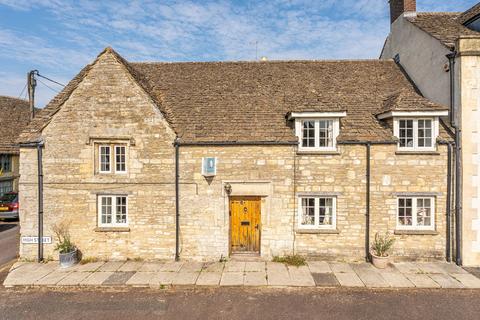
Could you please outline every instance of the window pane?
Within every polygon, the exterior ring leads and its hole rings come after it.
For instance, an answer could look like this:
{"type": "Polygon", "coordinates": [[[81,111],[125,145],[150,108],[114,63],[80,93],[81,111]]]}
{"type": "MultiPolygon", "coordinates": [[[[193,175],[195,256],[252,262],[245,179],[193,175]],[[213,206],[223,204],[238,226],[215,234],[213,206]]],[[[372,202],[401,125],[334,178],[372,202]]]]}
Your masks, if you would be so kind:
{"type": "Polygon", "coordinates": [[[414,147],[413,138],[413,120],[400,120],[399,123],[399,139],[400,147],[410,147],[408,148],[414,147]]]}
{"type": "Polygon", "coordinates": [[[320,198],[319,201],[319,224],[322,225],[332,225],[333,215],[333,199],[331,198],[320,198]]]}
{"type": "Polygon", "coordinates": [[[5,154],[1,155],[0,156],[0,171],[5,172],[11,172],[11,155],[5,154]]]}
{"type": "Polygon", "coordinates": [[[432,145],[432,121],[430,120],[418,120],[418,146],[421,147],[431,147],[432,145]]]}
{"type": "Polygon", "coordinates": [[[125,172],[126,170],[126,147],[124,146],[116,146],[115,149],[115,153],[116,159],[115,157],[116,165],[116,171],[119,172],[125,172]]]}
{"type": "Polygon", "coordinates": [[[398,201],[398,224],[404,226],[411,226],[413,221],[412,220],[412,199],[410,198],[399,198],[398,201]]]}
{"type": "Polygon", "coordinates": [[[116,223],[120,223],[122,224],[126,223],[127,215],[126,197],[116,197],[116,223]]]}
{"type": "Polygon", "coordinates": [[[303,131],[302,136],[302,147],[315,147],[315,122],[313,121],[303,121],[302,130],[303,131]]]}
{"type": "Polygon", "coordinates": [[[9,180],[10,181],[4,181],[0,182],[0,196],[1,196],[6,193],[9,192],[13,191],[13,181],[9,180]]]}
{"type": "Polygon", "coordinates": [[[322,147],[332,147],[333,145],[333,121],[331,120],[320,120],[319,123],[319,146],[322,147]]]}
{"type": "Polygon", "coordinates": [[[432,222],[431,215],[431,199],[429,198],[418,198],[417,201],[417,225],[420,226],[431,226],[432,222]]]}
{"type": "Polygon", "coordinates": [[[106,172],[110,171],[110,146],[100,146],[100,171],[106,172]]]}
{"type": "Polygon", "coordinates": [[[110,197],[102,197],[101,200],[101,218],[102,224],[108,224],[112,223],[112,198],[110,197]]]}
{"type": "Polygon", "coordinates": [[[313,198],[303,198],[301,199],[302,203],[302,210],[301,225],[314,225],[315,223],[315,199],[313,198]]]}

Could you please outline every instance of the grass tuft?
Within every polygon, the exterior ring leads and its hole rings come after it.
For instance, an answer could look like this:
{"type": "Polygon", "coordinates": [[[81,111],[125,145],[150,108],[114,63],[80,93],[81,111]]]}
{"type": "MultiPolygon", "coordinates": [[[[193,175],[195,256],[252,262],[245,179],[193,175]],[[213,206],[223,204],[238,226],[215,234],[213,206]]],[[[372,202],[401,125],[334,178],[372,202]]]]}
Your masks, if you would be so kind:
{"type": "Polygon", "coordinates": [[[288,256],[284,256],[280,257],[281,256],[276,256],[273,258],[273,262],[283,263],[287,265],[296,266],[302,266],[306,264],[306,262],[305,258],[299,255],[286,255],[288,256]]]}

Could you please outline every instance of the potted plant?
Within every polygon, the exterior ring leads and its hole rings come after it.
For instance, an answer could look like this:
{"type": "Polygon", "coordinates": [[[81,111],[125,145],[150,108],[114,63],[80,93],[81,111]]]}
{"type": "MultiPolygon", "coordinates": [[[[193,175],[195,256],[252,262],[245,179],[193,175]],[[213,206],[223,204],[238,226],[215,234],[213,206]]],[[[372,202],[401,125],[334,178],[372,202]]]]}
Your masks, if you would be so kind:
{"type": "Polygon", "coordinates": [[[393,245],[396,240],[387,232],[383,235],[377,232],[375,236],[375,240],[372,246],[371,250],[372,262],[375,267],[382,269],[386,268],[388,264],[390,259],[389,252],[393,245]]]}
{"type": "Polygon", "coordinates": [[[77,263],[77,249],[71,241],[69,230],[69,222],[63,221],[54,225],[52,228],[57,240],[57,244],[56,245],[55,250],[59,251],[59,260],[61,268],[66,268],[71,266],[77,263]]]}

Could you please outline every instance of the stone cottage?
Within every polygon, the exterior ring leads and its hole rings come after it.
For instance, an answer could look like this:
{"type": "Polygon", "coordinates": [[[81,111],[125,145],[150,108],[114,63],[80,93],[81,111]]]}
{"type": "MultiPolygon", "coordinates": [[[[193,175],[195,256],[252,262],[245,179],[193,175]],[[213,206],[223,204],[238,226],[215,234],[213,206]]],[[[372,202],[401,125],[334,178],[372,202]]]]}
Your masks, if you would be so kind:
{"type": "Polygon", "coordinates": [[[455,131],[461,132],[457,137],[458,154],[455,158],[460,160],[456,175],[459,195],[456,199],[456,214],[459,225],[456,229],[459,249],[454,257],[458,263],[469,266],[480,266],[480,190],[479,186],[480,166],[479,156],[480,144],[479,125],[480,113],[479,85],[480,77],[480,2],[464,12],[416,12],[416,0],[390,0],[391,10],[391,30],[381,54],[382,59],[395,59],[421,91],[424,96],[430,100],[451,107],[451,125],[455,131]]]}
{"type": "MultiPolygon", "coordinates": [[[[450,130],[441,118],[448,115],[448,108],[426,100],[393,60],[325,61],[287,61],[180,63],[128,63],[112,49],[107,48],[78,74],[39,114],[21,137],[21,236],[36,236],[38,219],[37,144],[42,146],[44,236],[52,236],[52,224],[62,220],[69,220],[72,239],[84,256],[105,259],[173,259],[214,260],[240,254],[258,255],[264,258],[293,254],[325,259],[364,260],[376,232],[391,232],[397,239],[393,254],[398,259],[444,259],[448,247],[449,155],[450,130]]],[[[20,255],[25,258],[37,258],[36,245],[22,244],[20,255]]],[[[44,244],[45,256],[55,257],[52,244],[44,244]]]]}
{"type": "Polygon", "coordinates": [[[19,169],[19,149],[16,141],[20,134],[30,121],[30,108],[28,102],[22,99],[5,96],[0,96],[0,183],[0,196],[7,192],[18,191],[19,169]]]}

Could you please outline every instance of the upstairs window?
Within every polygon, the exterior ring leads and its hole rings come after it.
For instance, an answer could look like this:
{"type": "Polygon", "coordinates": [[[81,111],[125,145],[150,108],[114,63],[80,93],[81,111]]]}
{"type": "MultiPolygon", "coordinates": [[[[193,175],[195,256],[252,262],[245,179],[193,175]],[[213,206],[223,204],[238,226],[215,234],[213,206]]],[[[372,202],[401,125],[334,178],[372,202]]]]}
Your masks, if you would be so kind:
{"type": "Polygon", "coordinates": [[[398,146],[399,150],[410,151],[431,151],[435,150],[435,141],[438,134],[438,120],[429,118],[425,119],[420,119],[406,118],[404,119],[395,119],[394,123],[395,127],[395,134],[399,140],[398,146]]]}
{"type": "Polygon", "coordinates": [[[299,150],[309,151],[307,150],[318,151],[331,151],[336,149],[336,141],[339,131],[339,119],[325,119],[303,119],[299,120],[299,133],[300,143],[299,150]]]}
{"type": "Polygon", "coordinates": [[[104,144],[98,146],[98,173],[126,173],[127,170],[126,145],[102,145],[104,144]]]}
{"type": "Polygon", "coordinates": [[[1,156],[0,154],[0,172],[6,173],[7,172],[11,172],[12,170],[11,159],[11,155],[6,154],[2,154],[1,156]]]}

